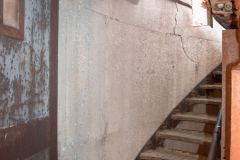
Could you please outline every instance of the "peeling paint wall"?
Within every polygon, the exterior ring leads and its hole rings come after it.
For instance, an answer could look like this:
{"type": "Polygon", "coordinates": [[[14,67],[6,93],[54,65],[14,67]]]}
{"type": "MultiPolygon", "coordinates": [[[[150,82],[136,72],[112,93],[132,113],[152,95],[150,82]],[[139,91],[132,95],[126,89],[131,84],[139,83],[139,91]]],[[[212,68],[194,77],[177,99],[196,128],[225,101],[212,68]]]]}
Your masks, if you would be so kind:
{"type": "Polygon", "coordinates": [[[50,0],[25,0],[25,33],[23,41],[16,40],[2,36],[0,36],[0,129],[6,128],[12,126],[48,116],[49,114],[49,45],[50,23],[50,0]]]}
{"type": "Polygon", "coordinates": [[[133,160],[147,141],[160,125],[173,108],[212,70],[221,63],[221,27],[214,22],[214,28],[207,27],[195,28],[191,27],[191,9],[169,0],[127,0],[60,0],[59,47],[59,102],[58,125],[59,159],[104,160],[133,160]]]}

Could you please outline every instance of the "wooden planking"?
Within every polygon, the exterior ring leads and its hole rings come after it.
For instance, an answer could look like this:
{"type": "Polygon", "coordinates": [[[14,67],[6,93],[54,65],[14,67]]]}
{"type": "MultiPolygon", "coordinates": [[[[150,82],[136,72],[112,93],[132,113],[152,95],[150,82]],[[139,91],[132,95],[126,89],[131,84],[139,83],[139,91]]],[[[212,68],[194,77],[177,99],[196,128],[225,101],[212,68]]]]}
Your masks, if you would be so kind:
{"type": "Polygon", "coordinates": [[[199,97],[194,97],[190,98],[186,98],[185,101],[186,102],[194,104],[200,103],[205,104],[220,104],[222,102],[221,98],[213,98],[199,97]]]}
{"type": "Polygon", "coordinates": [[[195,122],[204,123],[216,124],[217,118],[216,116],[212,116],[205,114],[200,114],[184,113],[186,114],[180,113],[178,113],[171,116],[171,118],[175,120],[191,121],[195,122]]]}
{"type": "Polygon", "coordinates": [[[222,85],[220,84],[202,84],[204,85],[200,85],[199,88],[200,89],[204,89],[202,90],[209,89],[217,89],[221,90],[222,89],[222,85]]]}
{"type": "Polygon", "coordinates": [[[199,132],[188,130],[182,130],[174,129],[172,130],[168,130],[158,131],[156,135],[157,137],[157,139],[163,138],[164,139],[170,139],[180,141],[193,143],[200,144],[210,144],[212,140],[212,135],[203,133],[204,132],[199,132]]]}
{"type": "Polygon", "coordinates": [[[141,160],[184,160],[207,160],[207,157],[198,155],[194,155],[189,153],[178,151],[173,150],[169,149],[165,149],[160,147],[155,150],[149,150],[141,154],[140,157],[141,160]]]}

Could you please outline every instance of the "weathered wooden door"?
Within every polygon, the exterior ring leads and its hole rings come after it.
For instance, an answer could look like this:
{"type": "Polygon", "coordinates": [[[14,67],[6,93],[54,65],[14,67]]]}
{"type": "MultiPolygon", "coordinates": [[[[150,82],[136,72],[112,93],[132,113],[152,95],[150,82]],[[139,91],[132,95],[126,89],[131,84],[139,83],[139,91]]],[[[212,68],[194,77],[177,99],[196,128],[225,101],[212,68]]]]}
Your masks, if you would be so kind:
{"type": "Polygon", "coordinates": [[[0,0],[0,160],[43,159],[57,159],[57,70],[58,14],[58,0],[0,0]]]}

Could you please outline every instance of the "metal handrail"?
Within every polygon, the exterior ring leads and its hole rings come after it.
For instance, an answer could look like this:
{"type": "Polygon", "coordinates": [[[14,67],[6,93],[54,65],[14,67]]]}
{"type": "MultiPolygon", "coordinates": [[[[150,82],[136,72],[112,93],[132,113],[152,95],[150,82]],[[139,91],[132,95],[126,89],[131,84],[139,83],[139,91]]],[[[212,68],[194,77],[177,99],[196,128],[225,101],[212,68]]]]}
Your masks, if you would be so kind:
{"type": "Polygon", "coordinates": [[[217,159],[217,155],[220,144],[221,136],[221,129],[222,113],[222,106],[220,103],[220,110],[218,116],[217,122],[214,130],[213,137],[211,145],[208,156],[208,160],[215,160],[217,159]]]}

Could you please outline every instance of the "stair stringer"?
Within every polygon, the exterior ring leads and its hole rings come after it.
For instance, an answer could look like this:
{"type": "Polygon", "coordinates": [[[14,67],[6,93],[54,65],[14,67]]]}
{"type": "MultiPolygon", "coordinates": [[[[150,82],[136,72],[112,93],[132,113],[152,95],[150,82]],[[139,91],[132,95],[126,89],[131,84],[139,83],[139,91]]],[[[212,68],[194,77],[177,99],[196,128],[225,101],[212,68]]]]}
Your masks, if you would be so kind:
{"type": "Polygon", "coordinates": [[[155,149],[158,147],[163,147],[165,139],[156,140],[156,135],[157,131],[166,130],[166,129],[175,128],[179,125],[180,121],[175,121],[171,119],[171,116],[174,114],[188,111],[189,109],[185,101],[186,98],[189,98],[199,96],[203,96],[206,94],[204,90],[199,89],[199,86],[203,84],[208,84],[213,82],[213,78],[214,78],[212,73],[215,71],[219,70],[219,69],[222,65],[223,64],[219,64],[215,69],[207,74],[187,95],[182,100],[166,117],[163,122],[149,139],[142,148],[141,150],[135,159],[136,160],[140,160],[140,154],[147,150],[154,149],[155,149]]]}

